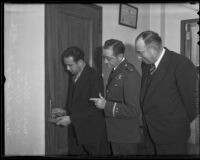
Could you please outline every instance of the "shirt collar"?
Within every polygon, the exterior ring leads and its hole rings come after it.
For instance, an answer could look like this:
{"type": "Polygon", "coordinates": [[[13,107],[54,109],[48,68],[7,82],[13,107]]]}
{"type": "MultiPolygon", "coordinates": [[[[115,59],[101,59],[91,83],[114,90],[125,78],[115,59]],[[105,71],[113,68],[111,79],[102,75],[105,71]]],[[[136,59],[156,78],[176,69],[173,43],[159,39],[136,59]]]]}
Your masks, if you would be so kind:
{"type": "Polygon", "coordinates": [[[75,76],[74,82],[76,82],[80,76],[86,65],[87,64],[85,64],[81,71],[75,76]]]}
{"type": "Polygon", "coordinates": [[[116,70],[119,65],[125,60],[125,57],[123,57],[119,64],[112,69],[116,70]]]}
{"type": "Polygon", "coordinates": [[[164,47],[159,57],[155,63],[154,63],[156,68],[157,68],[165,52],[165,51],[164,47]]]}

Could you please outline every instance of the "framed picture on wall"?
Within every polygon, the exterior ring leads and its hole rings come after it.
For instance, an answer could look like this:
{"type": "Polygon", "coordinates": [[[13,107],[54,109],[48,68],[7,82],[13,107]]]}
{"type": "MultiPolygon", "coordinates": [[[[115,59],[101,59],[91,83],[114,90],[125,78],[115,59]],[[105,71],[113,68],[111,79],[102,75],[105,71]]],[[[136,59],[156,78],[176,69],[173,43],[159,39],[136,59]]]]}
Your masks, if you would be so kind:
{"type": "Polygon", "coordinates": [[[119,24],[122,25],[127,26],[133,28],[135,28],[136,30],[137,26],[138,10],[139,9],[131,5],[127,4],[120,4],[119,13],[119,24]]]}

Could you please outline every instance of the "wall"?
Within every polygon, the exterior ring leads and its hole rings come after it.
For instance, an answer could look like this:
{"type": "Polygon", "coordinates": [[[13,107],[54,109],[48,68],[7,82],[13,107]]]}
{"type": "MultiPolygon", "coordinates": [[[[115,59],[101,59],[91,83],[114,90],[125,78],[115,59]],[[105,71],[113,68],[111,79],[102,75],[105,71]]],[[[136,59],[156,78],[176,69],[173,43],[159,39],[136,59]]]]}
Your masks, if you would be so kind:
{"type": "MultiPolygon", "coordinates": [[[[126,50],[125,55],[128,60],[135,66],[137,70],[141,73],[140,64],[140,63],[135,53],[134,48],[134,40],[139,33],[145,30],[148,30],[150,26],[148,25],[150,24],[149,11],[150,9],[149,4],[140,4],[136,3],[138,4],[130,4],[138,8],[138,16],[137,29],[132,28],[120,25],[119,24],[119,4],[97,4],[97,5],[102,7],[103,15],[103,25],[102,34],[103,32],[102,38],[103,40],[102,45],[107,40],[112,38],[122,40],[126,46],[126,50]]],[[[105,84],[106,82],[110,71],[111,70],[106,67],[104,63],[103,64],[103,69],[105,84]]]]}
{"type": "MultiPolygon", "coordinates": [[[[150,30],[157,32],[161,37],[166,37],[165,36],[165,9],[164,11],[165,4],[155,3],[157,4],[150,4],[150,30]]],[[[165,39],[163,38],[162,41],[163,39],[163,44],[165,43],[165,39]]]]}
{"type": "Polygon", "coordinates": [[[165,45],[171,49],[177,52],[180,52],[180,28],[181,20],[185,20],[190,19],[199,18],[199,16],[196,11],[185,7],[181,5],[173,5],[167,4],[165,8],[165,45]]]}
{"type": "Polygon", "coordinates": [[[165,46],[171,50],[180,53],[180,44],[181,20],[183,20],[199,18],[199,17],[196,10],[189,8],[186,7],[182,4],[178,4],[174,3],[172,4],[168,3],[170,4],[151,4],[150,7],[150,29],[159,33],[161,36],[162,37],[164,46],[165,46]]]}
{"type": "Polygon", "coordinates": [[[5,4],[4,13],[4,45],[5,43],[4,52],[4,64],[6,81],[4,90],[5,92],[5,155],[44,155],[45,151],[44,145],[45,135],[44,128],[45,130],[44,121],[44,5],[11,5],[5,4]]]}

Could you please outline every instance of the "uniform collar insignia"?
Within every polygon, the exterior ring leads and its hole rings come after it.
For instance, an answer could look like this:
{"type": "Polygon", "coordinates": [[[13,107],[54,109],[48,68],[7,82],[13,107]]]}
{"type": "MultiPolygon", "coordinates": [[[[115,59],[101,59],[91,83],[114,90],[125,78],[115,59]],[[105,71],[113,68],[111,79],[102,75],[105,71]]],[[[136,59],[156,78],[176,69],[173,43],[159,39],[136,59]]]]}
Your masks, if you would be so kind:
{"type": "Polygon", "coordinates": [[[118,80],[122,79],[122,74],[120,73],[117,78],[118,80]]]}

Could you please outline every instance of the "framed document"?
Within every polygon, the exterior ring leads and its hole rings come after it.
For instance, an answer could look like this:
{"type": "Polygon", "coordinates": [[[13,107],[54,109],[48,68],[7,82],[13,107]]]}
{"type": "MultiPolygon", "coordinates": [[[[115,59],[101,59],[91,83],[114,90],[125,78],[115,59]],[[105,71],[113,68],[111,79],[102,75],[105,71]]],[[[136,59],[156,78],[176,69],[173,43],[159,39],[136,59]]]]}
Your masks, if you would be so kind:
{"type": "Polygon", "coordinates": [[[127,4],[120,4],[119,15],[119,24],[122,25],[127,26],[133,28],[135,28],[136,30],[137,26],[138,10],[139,9],[131,5],[127,4]]]}

